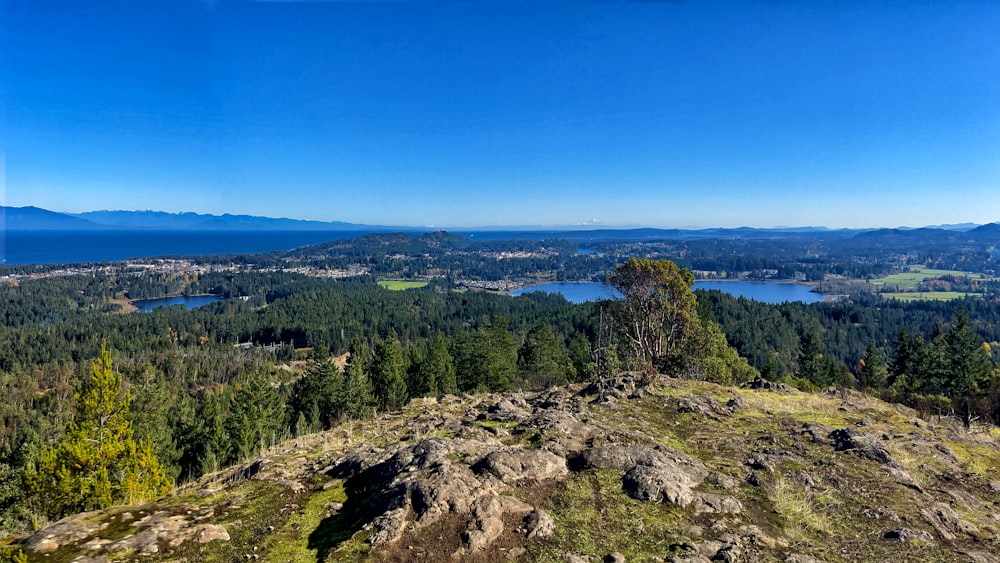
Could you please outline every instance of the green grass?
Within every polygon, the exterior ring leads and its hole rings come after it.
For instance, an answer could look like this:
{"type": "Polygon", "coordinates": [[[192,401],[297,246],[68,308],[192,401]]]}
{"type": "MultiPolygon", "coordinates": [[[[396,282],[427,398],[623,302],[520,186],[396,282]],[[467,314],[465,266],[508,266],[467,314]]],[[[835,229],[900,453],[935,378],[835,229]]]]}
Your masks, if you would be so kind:
{"type": "Polygon", "coordinates": [[[429,282],[425,281],[411,281],[389,280],[382,280],[377,282],[379,286],[389,290],[398,291],[419,288],[427,286],[429,282]]]}
{"type": "Polygon", "coordinates": [[[318,553],[318,548],[309,546],[309,533],[318,527],[321,521],[329,515],[329,505],[334,502],[345,503],[347,498],[342,481],[324,491],[317,492],[311,495],[301,511],[291,515],[278,532],[268,538],[268,543],[275,546],[269,553],[268,558],[273,561],[283,561],[300,563],[313,563],[327,555],[318,553]]]}
{"type": "Polygon", "coordinates": [[[937,291],[933,292],[917,292],[895,293],[881,293],[884,298],[895,299],[902,301],[950,300],[965,297],[972,297],[981,296],[984,294],[978,293],[959,292],[949,291],[937,291]]]}
{"type": "Polygon", "coordinates": [[[911,290],[916,288],[919,283],[927,279],[947,276],[968,277],[972,279],[981,279],[982,275],[974,273],[955,270],[943,270],[911,266],[909,272],[904,272],[893,274],[880,278],[869,280],[873,283],[881,283],[888,287],[894,287],[898,290],[911,290]]]}
{"type": "Polygon", "coordinates": [[[680,538],[680,526],[690,518],[683,509],[663,503],[643,502],[629,498],[622,490],[621,475],[612,470],[588,470],[572,475],[563,488],[542,506],[555,518],[557,529],[555,536],[543,543],[539,552],[533,553],[535,559],[545,561],[558,561],[561,553],[576,553],[592,557],[605,555],[611,546],[625,555],[627,561],[641,561],[670,552],[672,544],[680,538]]]}

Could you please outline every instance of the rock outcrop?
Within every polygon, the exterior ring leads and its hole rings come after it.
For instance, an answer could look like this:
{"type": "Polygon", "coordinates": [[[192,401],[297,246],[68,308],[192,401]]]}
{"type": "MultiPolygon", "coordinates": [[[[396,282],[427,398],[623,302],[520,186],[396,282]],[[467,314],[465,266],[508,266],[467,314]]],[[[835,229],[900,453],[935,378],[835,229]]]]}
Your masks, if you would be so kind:
{"type": "Polygon", "coordinates": [[[75,515],[18,541],[32,557],[85,561],[141,557],[143,561],[216,560],[374,560],[487,561],[512,560],[619,561],[712,561],[949,560],[989,561],[1000,548],[1000,519],[992,515],[1000,499],[1000,483],[990,480],[1000,467],[1000,450],[988,434],[974,434],[948,421],[924,422],[902,407],[888,405],[849,391],[810,396],[761,379],[744,389],[723,388],[708,383],[665,379],[652,386],[630,373],[582,386],[531,393],[425,399],[398,412],[294,440],[242,465],[204,478],[153,504],[75,515]]]}

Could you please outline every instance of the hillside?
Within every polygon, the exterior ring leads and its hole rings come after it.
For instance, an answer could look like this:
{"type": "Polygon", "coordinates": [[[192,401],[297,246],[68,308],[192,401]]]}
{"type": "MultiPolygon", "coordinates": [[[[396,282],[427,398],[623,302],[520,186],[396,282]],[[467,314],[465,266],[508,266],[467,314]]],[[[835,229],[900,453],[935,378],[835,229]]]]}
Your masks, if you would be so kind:
{"type": "Polygon", "coordinates": [[[417,401],[401,411],[290,441],[243,466],[203,478],[150,505],[117,508],[70,517],[21,541],[31,560],[71,561],[80,556],[145,561],[498,561],[796,561],[997,561],[1000,448],[994,428],[964,429],[952,419],[924,421],[914,411],[843,390],[814,396],[758,380],[758,389],[734,389],[701,382],[667,379],[652,387],[638,387],[630,375],[611,380],[539,393],[466,396],[417,401]]]}
{"type": "Polygon", "coordinates": [[[0,206],[0,216],[3,220],[3,227],[9,230],[85,230],[102,228],[102,226],[82,218],[30,206],[24,207],[8,207],[0,206]]]}
{"type": "Polygon", "coordinates": [[[103,210],[79,213],[74,216],[93,223],[121,229],[177,229],[200,230],[315,230],[338,231],[366,230],[374,227],[338,221],[327,222],[243,215],[225,214],[219,215],[188,212],[182,213],[171,213],[148,210],[144,211],[103,210]]]}

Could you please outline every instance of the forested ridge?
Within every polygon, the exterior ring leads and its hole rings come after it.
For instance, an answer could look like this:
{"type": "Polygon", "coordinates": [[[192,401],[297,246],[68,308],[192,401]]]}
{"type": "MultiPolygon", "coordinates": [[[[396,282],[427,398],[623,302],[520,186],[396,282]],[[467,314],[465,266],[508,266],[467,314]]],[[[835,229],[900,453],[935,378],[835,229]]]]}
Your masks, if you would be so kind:
{"type": "MultiPolygon", "coordinates": [[[[627,317],[618,302],[571,304],[559,296],[534,293],[515,298],[486,292],[459,291],[448,275],[415,290],[389,291],[378,286],[373,275],[331,280],[258,266],[191,275],[138,272],[59,276],[0,285],[0,382],[6,399],[0,410],[0,530],[24,531],[46,513],[22,485],[46,455],[45,444],[59,443],[80,416],[78,398],[92,388],[93,363],[106,345],[128,399],[128,419],[137,447],[148,443],[169,482],[180,483],[248,458],[271,443],[397,408],[413,398],[450,393],[544,388],[637,368],[730,384],[739,383],[757,375],[811,389],[835,386],[859,388],[939,414],[955,411],[969,420],[997,421],[1000,391],[990,347],[1000,339],[1000,303],[989,298],[909,303],[861,295],[829,303],[768,305],[713,291],[698,291],[687,309],[663,317],[698,334],[683,347],[644,357],[616,323],[627,317]],[[225,299],[191,311],[175,305],[146,313],[122,313],[124,300],[176,294],[213,294],[225,299]]],[[[653,275],[684,281],[674,295],[688,295],[694,278],[687,270],[657,268],[653,275]]],[[[430,238],[416,250],[463,242],[430,238]]],[[[383,236],[368,242],[393,249],[383,236]]],[[[661,303],[677,303],[668,293],[658,294],[661,303]]],[[[512,262],[493,259],[490,267],[502,268],[512,262]]]]}

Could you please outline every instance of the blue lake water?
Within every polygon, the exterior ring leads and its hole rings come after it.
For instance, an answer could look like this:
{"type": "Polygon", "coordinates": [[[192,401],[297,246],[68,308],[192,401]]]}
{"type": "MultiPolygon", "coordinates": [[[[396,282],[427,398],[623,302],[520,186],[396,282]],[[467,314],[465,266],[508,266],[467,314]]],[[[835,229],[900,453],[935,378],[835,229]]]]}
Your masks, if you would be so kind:
{"type": "MultiPolygon", "coordinates": [[[[811,287],[797,284],[760,282],[698,280],[693,289],[719,290],[738,297],[744,297],[767,303],[777,304],[787,301],[798,301],[806,303],[822,302],[825,295],[811,292],[811,287]]],[[[510,293],[515,296],[534,291],[562,294],[569,302],[578,303],[603,299],[610,299],[614,297],[603,283],[587,282],[585,283],[556,283],[544,284],[522,288],[510,293]]]]}
{"type": "Polygon", "coordinates": [[[550,283],[526,287],[512,291],[510,295],[514,296],[537,291],[549,293],[559,293],[572,303],[579,303],[589,301],[595,301],[599,299],[612,299],[618,297],[618,294],[602,283],[590,282],[582,283],[550,283]]]}
{"type": "Polygon", "coordinates": [[[142,312],[149,312],[156,308],[160,307],[176,305],[184,305],[188,310],[221,300],[220,297],[209,295],[201,295],[199,296],[177,296],[154,299],[133,301],[132,305],[142,312]]]}

